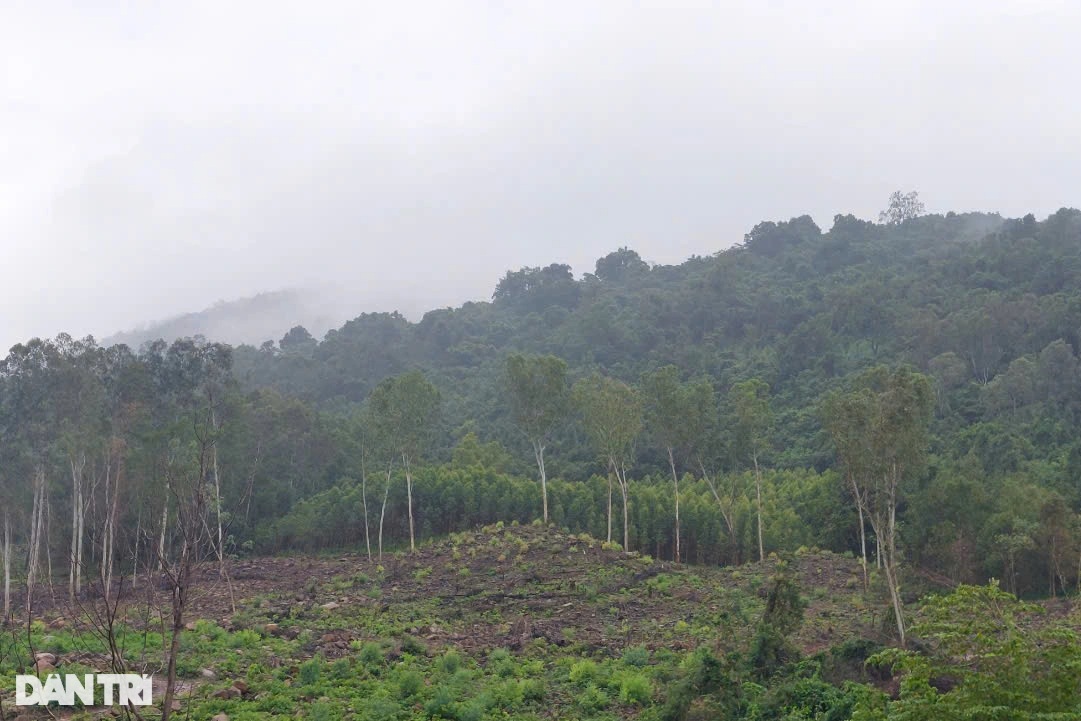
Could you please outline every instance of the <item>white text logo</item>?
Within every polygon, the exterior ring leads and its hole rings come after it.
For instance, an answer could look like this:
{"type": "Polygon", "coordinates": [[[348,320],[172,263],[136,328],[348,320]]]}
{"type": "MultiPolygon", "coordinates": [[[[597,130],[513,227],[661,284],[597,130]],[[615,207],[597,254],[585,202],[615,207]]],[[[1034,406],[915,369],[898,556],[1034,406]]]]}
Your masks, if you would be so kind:
{"type": "Polygon", "coordinates": [[[102,688],[104,705],[147,706],[152,704],[152,679],[149,675],[129,674],[89,674],[82,676],[69,674],[62,677],[58,674],[50,674],[44,682],[34,675],[16,675],[16,706],[34,706],[55,703],[61,706],[74,706],[77,698],[84,706],[93,706],[96,686],[102,688]]]}

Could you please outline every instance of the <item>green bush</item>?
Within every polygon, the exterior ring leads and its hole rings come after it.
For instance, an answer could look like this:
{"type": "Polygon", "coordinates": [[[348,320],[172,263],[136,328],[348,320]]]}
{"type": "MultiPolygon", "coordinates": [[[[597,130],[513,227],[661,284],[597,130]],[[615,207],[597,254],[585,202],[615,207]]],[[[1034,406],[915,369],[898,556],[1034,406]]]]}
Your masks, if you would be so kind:
{"type": "Polygon", "coordinates": [[[348,658],[342,658],[335,661],[330,667],[329,671],[330,677],[337,680],[341,680],[349,678],[353,675],[353,668],[348,658]]]}
{"type": "Polygon", "coordinates": [[[380,697],[374,697],[364,700],[359,719],[363,721],[394,721],[399,718],[402,710],[400,704],[391,699],[380,697]]]}
{"type": "Polygon", "coordinates": [[[416,656],[422,656],[427,654],[427,648],[423,642],[412,636],[407,635],[402,637],[400,648],[402,652],[416,656]]]}
{"type": "Polygon", "coordinates": [[[367,642],[361,648],[358,657],[360,663],[369,668],[381,665],[385,659],[383,651],[379,644],[372,642],[367,642]]]}
{"type": "Polygon", "coordinates": [[[621,702],[626,704],[645,705],[651,700],[653,691],[651,683],[648,678],[640,674],[628,674],[622,677],[619,687],[619,695],[621,702]]]}
{"type": "Polygon", "coordinates": [[[546,692],[546,687],[544,682],[538,679],[525,679],[519,682],[522,690],[523,700],[531,702],[539,702],[544,699],[546,692]]]}
{"type": "Polygon", "coordinates": [[[402,698],[410,698],[416,696],[424,686],[424,680],[419,672],[412,670],[405,670],[398,675],[397,682],[399,693],[402,698]]]}
{"type": "Polygon", "coordinates": [[[299,679],[302,685],[308,686],[313,685],[318,682],[322,674],[324,663],[321,658],[317,657],[303,663],[299,667],[299,679]]]}
{"type": "Polygon", "coordinates": [[[488,708],[488,704],[485,698],[478,697],[458,705],[456,715],[457,721],[483,721],[488,708]]]}
{"type": "Polygon", "coordinates": [[[453,675],[461,668],[462,660],[461,656],[455,651],[451,650],[444,654],[444,656],[440,659],[439,664],[440,669],[447,675],[453,675]]]}
{"type": "Polygon", "coordinates": [[[490,688],[490,693],[493,705],[505,710],[513,710],[521,704],[524,698],[523,688],[518,680],[513,679],[509,679],[495,684],[490,688]]]}
{"type": "Polygon", "coordinates": [[[310,716],[311,721],[334,721],[339,718],[333,707],[328,703],[321,702],[313,704],[310,716]]]}
{"type": "Polygon", "coordinates": [[[596,663],[588,658],[583,660],[576,662],[571,666],[569,674],[569,679],[572,683],[581,684],[593,681],[596,677],[598,672],[598,668],[596,663]]]}
{"type": "Polygon", "coordinates": [[[503,648],[493,650],[489,655],[488,660],[488,669],[496,675],[503,677],[509,677],[514,675],[516,670],[516,665],[513,658],[508,650],[503,648]]]}
{"type": "Polygon", "coordinates": [[[435,718],[452,719],[456,719],[456,702],[455,695],[452,689],[446,686],[440,686],[435,691],[431,699],[424,705],[424,709],[427,714],[435,718]]]}
{"type": "Polygon", "coordinates": [[[649,664],[650,658],[650,652],[645,646],[634,646],[629,648],[623,653],[622,660],[625,665],[637,667],[643,667],[649,664]]]}
{"type": "Polygon", "coordinates": [[[583,710],[589,713],[593,713],[602,710],[608,706],[609,702],[609,698],[606,693],[594,684],[589,684],[582,693],[577,696],[576,701],[577,705],[583,710]]]}

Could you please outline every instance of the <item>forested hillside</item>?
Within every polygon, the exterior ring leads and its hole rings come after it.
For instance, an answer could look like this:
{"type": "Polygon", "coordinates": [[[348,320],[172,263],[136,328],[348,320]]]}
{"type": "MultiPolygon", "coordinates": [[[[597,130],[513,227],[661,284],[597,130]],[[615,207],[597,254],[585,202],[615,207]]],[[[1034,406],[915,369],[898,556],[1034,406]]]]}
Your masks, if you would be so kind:
{"type": "MultiPolygon", "coordinates": [[[[172,708],[178,668],[191,676],[198,649],[179,645],[196,578],[214,576],[229,589],[221,601],[241,620],[275,595],[240,608],[230,570],[261,554],[351,548],[370,570],[333,589],[365,589],[363,629],[381,644],[362,644],[363,664],[336,663],[333,677],[371,686],[377,697],[355,701],[372,718],[483,718],[489,709],[540,708],[543,688],[484,678],[491,690],[470,700],[437,663],[419,665],[439,688],[400,675],[426,649],[402,634],[427,617],[430,635],[469,651],[462,619],[491,617],[482,605],[519,591],[491,591],[494,578],[568,601],[545,614],[586,602],[624,621],[542,632],[539,640],[572,646],[555,661],[542,652],[528,673],[544,669],[560,708],[590,719],[620,716],[681,719],[706,706],[742,718],[943,718],[980,708],[998,718],[1067,718],[1078,708],[1076,624],[1067,607],[1045,622],[1000,589],[1042,600],[1079,592],[1081,564],[1081,211],[1063,210],[1042,221],[978,214],[886,217],[878,224],[840,215],[825,234],[807,217],[758,224],[737,247],[675,266],[651,266],[626,247],[605,256],[580,280],[563,264],[509,271],[486,302],[429,312],[416,324],[397,314],[363,314],[318,341],[301,326],[256,348],[194,339],[106,347],[65,336],[16,345],[0,367],[0,542],[5,622],[24,612],[30,647],[54,639],[32,624],[35,609],[65,603],[107,642],[119,632],[99,622],[119,610],[127,579],[173,591],[165,709],[172,708]],[[626,609],[670,588],[646,579],[666,568],[681,569],[687,599],[717,617],[702,626],[666,618],[622,657],[649,674],[574,658],[631,643],[626,609]],[[383,621],[382,584],[401,596],[406,553],[412,579],[454,599],[475,572],[477,596],[437,623],[402,601],[395,622],[383,621]],[[753,636],[718,638],[716,629],[749,622],[748,599],[726,588],[741,572],[705,583],[684,564],[747,565],[766,604],[753,636]],[[593,561],[558,579],[544,558],[589,554],[642,566],[602,604],[589,582],[593,561]],[[836,607],[814,606],[819,646],[791,645],[806,602],[785,569],[792,562],[814,601],[833,595],[836,607]],[[880,652],[877,672],[862,663],[881,641],[905,648],[916,637],[920,652],[880,652]],[[670,637],[682,639],[688,655],[649,655],[670,637]],[[457,534],[493,523],[474,539],[464,563],[457,534]],[[961,585],[954,594],[918,603],[922,592],[961,585]],[[378,681],[384,660],[401,654],[390,681],[378,681]],[[103,602],[106,615],[86,615],[87,597],[103,602]],[[598,647],[572,643],[578,633],[595,634],[598,647]],[[538,530],[498,536],[504,524],[538,530]],[[544,547],[532,562],[523,560],[532,543],[544,547]],[[906,680],[890,688],[890,666],[906,680]],[[763,569],[779,572],[767,591],[763,569]],[[429,544],[450,537],[437,555],[429,544]]],[[[325,659],[305,638],[322,622],[288,611],[289,622],[310,626],[280,652],[303,658],[302,683],[315,685],[325,659]]],[[[498,640],[522,626],[520,652],[542,648],[528,614],[487,628],[498,640]]],[[[287,710],[292,677],[249,671],[287,710]]],[[[240,709],[248,701],[236,685],[210,699],[204,709],[240,709]]],[[[261,631],[237,630],[237,648],[279,633],[280,614],[261,631]]],[[[195,633],[223,640],[221,628],[193,625],[195,633]]],[[[13,636],[5,655],[28,653],[13,636]]]]}
{"type": "Polygon", "coordinates": [[[889,555],[868,497],[861,499],[860,462],[844,445],[880,443],[851,435],[876,412],[854,400],[907,392],[927,408],[895,497],[897,561],[909,570],[959,582],[980,582],[993,575],[1021,594],[1052,595],[1076,589],[1081,561],[1081,366],[1081,212],[1063,210],[1042,221],[977,214],[930,215],[877,224],[842,215],[823,233],[808,216],[756,226],[737,247],[675,266],[650,266],[629,248],[612,252],[579,281],[565,264],[511,271],[495,286],[492,301],[433,311],[414,324],[397,314],[363,314],[318,341],[301,327],[258,348],[196,341],[101,348],[90,340],[33,340],[12,349],[3,366],[1,487],[9,547],[24,548],[29,567],[8,573],[35,575],[46,551],[76,548],[88,513],[111,518],[110,533],[155,538],[160,550],[169,546],[174,509],[168,489],[199,470],[199,452],[213,452],[214,516],[223,554],[380,542],[392,546],[486,522],[535,519],[549,506],[553,522],[672,559],[731,564],[806,545],[863,554],[875,565],[889,555]],[[526,418],[540,397],[553,401],[544,424],[526,418]],[[551,386],[528,386],[546,373],[551,386]],[[848,431],[836,415],[848,407],[848,431]]]}
{"type": "MultiPolygon", "coordinates": [[[[935,395],[929,466],[911,479],[901,510],[908,558],[960,581],[1008,575],[1006,565],[1020,570],[1019,589],[1053,592],[1052,574],[1076,579],[1063,545],[1076,544],[1076,513],[1081,496],[1081,449],[1077,429],[1081,390],[1077,359],[1081,314],[1081,214],[1064,209],[1043,221],[976,214],[919,217],[900,223],[875,224],[840,215],[825,234],[808,217],[758,224],[738,247],[676,266],[650,266],[626,248],[598,260],[594,272],[577,281],[562,264],[508,272],[495,289],[492,302],[430,312],[416,325],[396,315],[362,315],[318,342],[297,328],[277,344],[237,349],[234,372],[247,389],[270,387],[323,409],[340,411],[362,401],[383,377],[421,368],[443,394],[443,415],[431,458],[449,461],[452,448],[470,431],[513,452],[502,467],[527,476],[533,463],[526,437],[512,421],[504,368],[508,353],[552,354],[567,361],[571,381],[598,372],[634,385],[657,368],[674,364],[683,380],[706,379],[716,392],[722,417],[731,414],[725,395],[739,383],[756,378],[768,385],[774,423],[760,460],[767,469],[823,473],[837,465],[836,449],[823,423],[822,401],[829,392],[847,389],[858,374],[876,365],[908,364],[933,379],[935,395]]],[[[569,422],[554,427],[547,458],[549,475],[577,481],[606,470],[579,425],[569,422]]],[[[669,469],[663,446],[648,429],[636,444],[631,479],[661,476],[669,469]]],[[[855,544],[855,531],[806,519],[819,532],[812,540],[842,550],[855,544]]],[[[730,473],[750,466],[734,433],[722,433],[727,452],[719,467],[730,473]]],[[[692,462],[685,469],[700,477],[692,462]]]]}

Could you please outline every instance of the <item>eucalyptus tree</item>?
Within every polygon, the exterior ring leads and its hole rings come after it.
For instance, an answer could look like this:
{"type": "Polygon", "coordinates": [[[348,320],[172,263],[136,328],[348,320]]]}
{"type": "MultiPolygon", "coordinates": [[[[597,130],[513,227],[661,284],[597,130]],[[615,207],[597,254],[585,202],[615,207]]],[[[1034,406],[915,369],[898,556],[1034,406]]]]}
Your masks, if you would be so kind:
{"type": "Polygon", "coordinates": [[[826,398],[822,406],[823,425],[830,435],[843,471],[843,478],[852,494],[857,511],[864,590],[869,588],[866,528],[868,511],[866,489],[873,464],[872,449],[867,432],[872,422],[874,398],[869,390],[864,389],[847,393],[834,392],[826,398]]]}
{"type": "Polygon", "coordinates": [[[528,356],[517,354],[508,357],[506,361],[506,380],[511,411],[514,422],[530,441],[538,469],[542,495],[542,517],[546,524],[549,518],[547,484],[544,454],[551,434],[566,417],[569,407],[569,389],[567,379],[567,363],[556,356],[528,356]]]}
{"type": "MultiPolygon", "coordinates": [[[[337,419],[338,436],[334,439],[348,457],[347,466],[354,468],[359,465],[359,472],[361,488],[361,511],[363,518],[365,545],[368,561],[372,560],[370,517],[368,497],[369,484],[369,470],[381,466],[386,455],[381,459],[374,430],[375,425],[365,406],[337,419]]],[[[378,546],[381,558],[382,544],[382,525],[390,484],[390,473],[393,468],[393,454],[384,467],[388,470],[387,477],[383,487],[383,506],[380,518],[378,546]]]]}
{"type": "Polygon", "coordinates": [[[608,542],[612,541],[612,478],[616,478],[623,501],[623,550],[629,550],[629,485],[627,471],[635,456],[635,443],[642,430],[643,422],[643,405],[640,392],[620,381],[596,373],[575,383],[572,393],[574,403],[581,415],[584,428],[594,448],[608,466],[608,502],[607,506],[608,542]]]}
{"type": "Polygon", "coordinates": [[[832,400],[827,411],[840,417],[829,420],[840,458],[852,480],[858,503],[862,503],[876,537],[901,645],[906,644],[906,629],[899,583],[900,558],[897,546],[897,511],[905,481],[916,475],[924,465],[934,398],[933,384],[929,378],[907,367],[894,369],[878,366],[860,375],[851,393],[832,400]]]}
{"type": "Polygon", "coordinates": [[[51,457],[55,450],[58,426],[55,406],[51,399],[58,360],[57,345],[51,341],[34,338],[26,343],[13,346],[0,371],[6,382],[6,403],[10,425],[9,441],[17,452],[13,462],[28,476],[32,499],[30,506],[26,577],[27,610],[30,606],[34,585],[42,574],[42,556],[44,551],[46,563],[51,566],[50,550],[48,546],[48,479],[51,457]]]}
{"type": "Polygon", "coordinates": [[[771,444],[773,431],[773,418],[769,397],[769,386],[762,380],[755,378],[734,385],[729,394],[729,401],[734,421],[734,448],[737,454],[750,459],[754,473],[756,497],[757,539],[760,561],[764,559],[763,525],[762,518],[762,477],[760,465],[761,456],[768,450],[771,444]]]}
{"type": "Polygon", "coordinates": [[[374,390],[368,400],[369,408],[379,436],[392,449],[401,460],[407,487],[407,503],[411,552],[415,550],[415,527],[412,498],[413,470],[416,463],[422,459],[430,444],[430,439],[441,405],[441,394],[419,369],[383,380],[374,390]]]}
{"type": "Polygon", "coordinates": [[[645,428],[656,444],[666,452],[673,483],[674,515],[674,561],[681,561],[680,526],[680,499],[678,462],[684,460],[701,440],[708,425],[714,401],[712,385],[707,381],[684,383],[680,381],[678,368],[669,365],[643,375],[640,383],[644,404],[645,428]]]}
{"type": "Polygon", "coordinates": [[[898,225],[904,222],[918,217],[924,214],[925,210],[924,204],[919,198],[918,191],[911,191],[905,194],[898,190],[890,194],[888,207],[879,214],[879,222],[891,225],[898,225]]]}
{"type": "Polygon", "coordinates": [[[57,338],[58,361],[53,370],[56,377],[51,399],[57,410],[59,449],[71,478],[71,499],[72,519],[69,560],[69,599],[73,600],[82,591],[87,512],[96,483],[91,481],[99,452],[108,447],[109,430],[106,415],[107,404],[102,351],[90,337],[78,342],[63,334],[57,338]]]}

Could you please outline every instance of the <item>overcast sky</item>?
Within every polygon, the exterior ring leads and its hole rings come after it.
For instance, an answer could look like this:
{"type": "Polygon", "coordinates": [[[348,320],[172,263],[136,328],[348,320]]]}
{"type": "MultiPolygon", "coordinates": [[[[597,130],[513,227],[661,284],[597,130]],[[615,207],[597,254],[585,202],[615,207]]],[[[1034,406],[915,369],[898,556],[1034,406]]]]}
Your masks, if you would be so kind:
{"type": "Polygon", "coordinates": [[[1,0],[0,28],[0,346],[60,331],[101,336],[140,323],[275,288],[333,284],[362,310],[443,306],[486,297],[506,269],[567,261],[580,275],[609,250],[628,244],[649,261],[670,263],[730,246],[758,221],[810,213],[825,230],[841,211],[873,219],[893,189],[919,190],[930,211],[990,210],[1013,216],[1081,205],[1081,3],[1074,0],[700,2],[557,1],[493,3],[194,1],[164,3],[1,0]]]}

